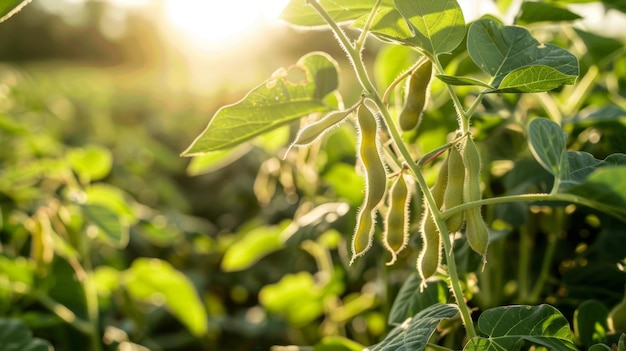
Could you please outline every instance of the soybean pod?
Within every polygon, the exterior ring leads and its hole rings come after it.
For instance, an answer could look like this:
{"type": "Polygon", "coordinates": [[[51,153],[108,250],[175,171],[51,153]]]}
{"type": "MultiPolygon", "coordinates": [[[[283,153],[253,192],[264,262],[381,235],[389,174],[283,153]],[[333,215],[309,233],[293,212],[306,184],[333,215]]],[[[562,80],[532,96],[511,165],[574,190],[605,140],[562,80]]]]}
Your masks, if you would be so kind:
{"type": "MultiPolygon", "coordinates": [[[[480,173],[481,163],[479,150],[470,135],[466,140],[462,155],[463,155],[463,162],[465,166],[464,202],[469,203],[477,201],[481,199],[480,179],[480,173]]],[[[481,214],[481,210],[479,206],[469,208],[465,212],[467,241],[472,249],[483,256],[483,260],[485,260],[487,250],[489,242],[489,232],[481,214]]]]}
{"type": "Polygon", "coordinates": [[[391,266],[396,260],[397,254],[406,247],[408,240],[409,217],[410,193],[404,177],[403,170],[397,176],[390,189],[388,196],[388,208],[384,223],[383,244],[392,255],[392,259],[386,264],[391,266]]]}
{"type": "Polygon", "coordinates": [[[405,97],[405,102],[398,118],[400,128],[404,131],[410,131],[415,129],[419,124],[420,118],[427,104],[428,98],[429,85],[432,78],[432,63],[428,58],[423,57],[415,68],[411,73],[408,79],[405,97]]]}
{"type": "MultiPolygon", "coordinates": [[[[457,146],[452,146],[449,151],[447,160],[448,174],[447,185],[445,189],[444,198],[441,210],[444,211],[459,205],[463,204],[464,198],[464,192],[465,168],[461,154],[457,146]]],[[[450,232],[455,232],[460,230],[463,224],[464,217],[463,212],[459,212],[446,219],[446,223],[447,227],[450,232]]]]}
{"type": "Polygon", "coordinates": [[[387,177],[386,168],[382,160],[378,138],[378,119],[368,109],[360,109],[357,113],[357,128],[359,132],[358,155],[364,172],[365,180],[365,199],[357,214],[357,223],[352,241],[352,258],[350,263],[352,264],[356,258],[362,256],[371,246],[377,214],[377,209],[383,200],[386,192],[387,184],[387,177]]]}
{"type": "Polygon", "coordinates": [[[422,218],[420,229],[422,240],[422,250],[421,250],[417,260],[417,269],[424,285],[427,278],[435,274],[441,262],[441,254],[443,242],[441,240],[441,236],[438,230],[434,219],[427,206],[426,205],[422,218]]]}

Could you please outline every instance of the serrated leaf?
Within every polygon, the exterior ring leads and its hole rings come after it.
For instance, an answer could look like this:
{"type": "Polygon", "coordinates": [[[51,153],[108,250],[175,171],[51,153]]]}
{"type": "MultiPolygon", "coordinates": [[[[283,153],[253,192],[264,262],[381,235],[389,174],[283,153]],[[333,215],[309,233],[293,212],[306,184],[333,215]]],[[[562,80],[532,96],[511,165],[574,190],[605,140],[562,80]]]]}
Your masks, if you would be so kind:
{"type": "Polygon", "coordinates": [[[152,303],[162,302],[173,315],[181,321],[193,335],[200,336],[206,333],[208,327],[207,316],[203,305],[192,282],[182,273],[177,270],[167,262],[156,259],[139,258],[134,261],[129,269],[125,271],[122,280],[130,295],[137,300],[152,303]]]}
{"type": "Polygon", "coordinates": [[[32,0],[0,0],[0,23],[3,22],[18,12],[32,0]]]}
{"type": "Polygon", "coordinates": [[[567,160],[567,154],[565,145],[566,141],[564,134],[559,125],[545,118],[536,118],[531,121],[528,128],[528,137],[530,149],[534,157],[541,165],[545,169],[552,174],[558,179],[569,173],[567,160]]]}
{"type": "Polygon", "coordinates": [[[579,71],[577,58],[566,50],[551,44],[542,44],[533,37],[527,29],[514,26],[505,26],[490,18],[484,18],[473,23],[470,27],[468,33],[467,46],[469,55],[476,65],[493,77],[492,85],[498,88],[505,76],[518,69],[528,66],[548,66],[567,76],[577,77],[579,71]]]}
{"type": "Polygon", "coordinates": [[[454,317],[458,312],[458,306],[451,304],[435,304],[417,313],[414,317],[392,330],[383,341],[366,349],[370,351],[394,351],[403,350],[420,351],[424,350],[431,336],[441,321],[447,319],[454,317]]]}
{"type": "Polygon", "coordinates": [[[7,351],[46,351],[53,350],[52,345],[47,341],[33,337],[31,330],[22,321],[15,319],[6,319],[2,318],[0,321],[0,350],[7,351]]]}
{"type": "Polygon", "coordinates": [[[485,87],[489,89],[495,89],[495,88],[486,83],[474,78],[468,77],[461,77],[445,75],[436,75],[436,77],[446,84],[456,86],[480,86],[485,87]]]}
{"type": "Polygon", "coordinates": [[[124,248],[128,244],[129,236],[129,225],[118,215],[107,207],[96,204],[87,204],[81,206],[82,211],[84,216],[101,231],[108,242],[119,248],[124,248]]]}
{"type": "Polygon", "coordinates": [[[516,23],[525,24],[540,22],[574,21],[575,20],[583,18],[575,13],[563,7],[552,4],[541,2],[524,2],[521,7],[520,15],[516,18],[516,23]]]}
{"type": "Polygon", "coordinates": [[[413,44],[435,56],[440,54],[452,52],[463,40],[465,36],[466,28],[462,10],[456,0],[435,0],[425,1],[403,0],[395,0],[395,4],[397,9],[404,18],[412,25],[415,36],[406,40],[406,42],[413,44]]]}
{"type": "Polygon", "coordinates": [[[445,303],[448,298],[448,289],[445,282],[439,280],[430,282],[424,290],[420,292],[420,286],[422,281],[417,272],[413,272],[403,284],[394,301],[390,311],[388,323],[391,325],[398,325],[403,323],[407,318],[412,317],[420,311],[425,309],[430,306],[439,303],[445,303]]]}
{"type": "Polygon", "coordinates": [[[315,52],[303,56],[295,65],[286,70],[278,70],[273,77],[254,89],[239,102],[222,108],[213,116],[205,130],[201,133],[187,150],[183,152],[182,156],[195,156],[200,154],[229,148],[240,144],[256,136],[275,129],[294,120],[314,112],[328,112],[334,108],[325,103],[324,98],[338,88],[338,65],[329,55],[319,52],[315,52]]]}
{"type": "Polygon", "coordinates": [[[573,337],[567,319],[557,310],[553,307],[548,305],[540,305],[538,306],[508,306],[492,308],[483,312],[479,317],[477,328],[478,332],[485,336],[472,338],[465,347],[463,351],[499,351],[503,350],[512,351],[519,350],[524,341],[537,345],[546,347],[550,350],[564,351],[569,350],[574,351],[578,350],[573,341],[573,337]]]}
{"type": "MultiPolygon", "coordinates": [[[[353,20],[370,13],[377,0],[352,0],[348,2],[337,0],[320,0],[319,3],[332,18],[337,22],[343,22],[353,20]]],[[[313,7],[307,4],[309,0],[292,0],[284,9],[279,17],[292,25],[309,27],[322,26],[327,25],[323,18],[317,13],[313,7]]],[[[383,0],[381,7],[393,8],[393,0],[383,0]]]]}
{"type": "Polygon", "coordinates": [[[502,80],[498,88],[490,92],[507,93],[531,93],[546,92],[567,84],[574,84],[576,80],[577,76],[567,75],[552,67],[541,65],[533,65],[514,70],[506,75],[502,80]]]}

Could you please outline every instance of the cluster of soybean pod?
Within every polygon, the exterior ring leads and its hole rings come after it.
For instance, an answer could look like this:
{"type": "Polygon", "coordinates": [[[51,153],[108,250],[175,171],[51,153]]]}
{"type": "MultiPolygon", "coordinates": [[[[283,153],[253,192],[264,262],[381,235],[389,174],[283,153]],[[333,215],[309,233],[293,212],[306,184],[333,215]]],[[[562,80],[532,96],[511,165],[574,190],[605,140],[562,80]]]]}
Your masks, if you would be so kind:
{"type": "MultiPolygon", "coordinates": [[[[398,172],[389,175],[382,151],[381,132],[384,125],[375,106],[363,98],[351,108],[330,113],[315,122],[301,128],[291,146],[308,146],[325,134],[342,123],[351,115],[356,114],[356,127],[359,135],[357,156],[362,168],[365,179],[365,199],[357,214],[357,223],[352,239],[352,264],[355,259],[365,254],[372,245],[379,209],[386,204],[383,222],[383,244],[393,257],[387,264],[394,264],[397,256],[408,244],[410,223],[411,181],[406,179],[406,165],[398,172]]],[[[424,159],[430,161],[443,152],[447,152],[434,184],[430,189],[439,213],[463,204],[481,200],[480,177],[481,162],[479,151],[470,133],[458,132],[454,142],[434,155],[427,155],[424,159]]],[[[485,259],[489,240],[489,233],[478,206],[473,206],[445,218],[447,230],[445,237],[438,231],[433,210],[425,202],[421,216],[419,230],[422,240],[422,248],[417,259],[416,266],[423,282],[436,273],[441,263],[443,240],[450,240],[446,234],[464,230],[470,247],[485,259]]],[[[407,74],[404,105],[396,120],[402,131],[412,131],[419,127],[421,116],[426,107],[434,66],[424,55],[407,74]]]]}

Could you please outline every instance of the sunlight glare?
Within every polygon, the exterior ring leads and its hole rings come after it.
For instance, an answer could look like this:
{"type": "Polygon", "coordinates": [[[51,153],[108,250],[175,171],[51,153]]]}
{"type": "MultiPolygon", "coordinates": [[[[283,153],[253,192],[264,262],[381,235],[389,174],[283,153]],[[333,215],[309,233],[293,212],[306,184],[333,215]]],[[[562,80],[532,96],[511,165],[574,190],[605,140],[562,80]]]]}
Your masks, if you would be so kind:
{"type": "Polygon", "coordinates": [[[165,0],[164,9],[166,17],[174,29],[195,44],[201,46],[210,51],[220,51],[224,48],[231,46],[237,38],[252,30],[257,25],[269,22],[277,17],[282,9],[287,4],[289,0],[231,0],[227,1],[205,0],[165,0]]]}

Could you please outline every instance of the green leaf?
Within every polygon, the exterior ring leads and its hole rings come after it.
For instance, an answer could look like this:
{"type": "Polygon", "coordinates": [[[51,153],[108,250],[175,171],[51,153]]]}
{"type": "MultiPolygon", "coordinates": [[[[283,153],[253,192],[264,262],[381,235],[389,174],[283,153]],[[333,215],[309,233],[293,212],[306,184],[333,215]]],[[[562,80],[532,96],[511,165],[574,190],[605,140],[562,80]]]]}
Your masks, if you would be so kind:
{"type": "Polygon", "coordinates": [[[418,52],[411,47],[400,45],[385,45],[378,52],[374,64],[374,75],[378,88],[383,91],[398,77],[404,72],[405,72],[416,63],[420,56],[418,52]]]}
{"type": "Polygon", "coordinates": [[[594,344],[602,341],[606,337],[608,329],[607,320],[609,312],[605,305],[598,301],[594,300],[588,300],[580,304],[574,313],[574,318],[573,323],[574,329],[574,333],[579,343],[583,346],[587,348],[594,344]]]}
{"type": "Polygon", "coordinates": [[[586,350],[588,351],[612,351],[612,349],[608,346],[604,344],[595,344],[593,345],[586,350]]]}
{"type": "Polygon", "coordinates": [[[222,270],[229,272],[242,270],[249,267],[267,255],[282,248],[284,244],[280,238],[283,227],[273,226],[267,227],[259,227],[245,234],[244,237],[236,242],[225,251],[221,266],[222,270]]]}
{"type": "MultiPolygon", "coordinates": [[[[339,0],[319,0],[320,4],[336,22],[343,22],[353,20],[370,13],[377,0],[352,0],[348,2],[339,0]]],[[[291,0],[279,17],[292,25],[309,27],[314,26],[324,26],[328,24],[318,14],[313,7],[307,4],[308,0],[291,0]]],[[[383,0],[381,7],[393,8],[393,0],[383,0]]]]}
{"type": "MultiPolygon", "coordinates": [[[[563,74],[574,78],[578,76],[578,61],[575,56],[566,50],[551,44],[541,44],[524,28],[513,26],[505,26],[490,18],[484,18],[473,23],[469,28],[467,42],[468,53],[476,65],[493,77],[492,85],[498,87],[506,75],[518,69],[528,66],[548,66],[563,74]]],[[[535,79],[541,81],[541,76],[535,79]]],[[[528,80],[534,78],[529,76],[528,80]]]]}
{"type": "Polygon", "coordinates": [[[498,88],[490,92],[507,93],[534,93],[550,91],[566,84],[574,84],[576,80],[577,76],[568,75],[564,74],[555,68],[543,65],[534,65],[517,69],[511,72],[504,77],[498,88]]]}
{"type": "Polygon", "coordinates": [[[334,108],[325,103],[324,98],[338,88],[338,65],[328,54],[317,52],[303,56],[296,65],[287,69],[281,69],[274,73],[273,77],[251,91],[239,102],[222,108],[213,116],[205,130],[201,133],[187,150],[183,152],[183,156],[195,156],[203,153],[226,149],[240,144],[258,135],[268,132],[294,120],[314,112],[328,112],[334,108]]]}
{"type": "Polygon", "coordinates": [[[481,81],[477,79],[469,77],[461,77],[445,75],[436,75],[436,77],[446,84],[456,86],[480,86],[485,87],[491,90],[495,89],[488,84],[481,81]]]}
{"type": "Polygon", "coordinates": [[[214,172],[227,166],[236,161],[248,153],[252,149],[251,144],[247,143],[243,143],[233,148],[206,153],[192,158],[186,170],[187,174],[190,176],[195,176],[214,172]]]}
{"type": "Polygon", "coordinates": [[[593,155],[586,152],[578,151],[568,151],[567,154],[570,173],[568,181],[566,183],[562,183],[560,189],[562,190],[581,183],[595,170],[602,167],[622,165],[626,165],[626,154],[618,153],[609,155],[603,160],[596,159],[593,155]]]}
{"type": "Polygon", "coordinates": [[[593,110],[591,111],[586,111],[574,117],[565,119],[563,120],[563,124],[571,124],[584,127],[593,126],[597,126],[601,124],[608,125],[617,123],[620,124],[626,124],[626,111],[617,105],[609,104],[593,110]]]}
{"type": "Polygon", "coordinates": [[[618,341],[618,351],[626,351],[626,334],[622,333],[618,341]]]}
{"type": "MultiPolygon", "coordinates": [[[[392,41],[408,39],[414,36],[412,29],[401,14],[394,8],[381,7],[375,14],[370,27],[370,32],[384,39],[391,39],[392,41]]],[[[369,16],[369,14],[357,19],[352,25],[354,28],[363,28],[369,16]]]]}
{"type": "Polygon", "coordinates": [[[129,269],[125,271],[122,280],[130,295],[137,300],[154,304],[163,303],[173,315],[185,325],[192,334],[200,336],[206,333],[208,328],[207,317],[204,306],[193,284],[185,275],[178,271],[167,262],[157,259],[139,258],[134,261],[129,269]]]}
{"type": "Polygon", "coordinates": [[[578,28],[573,28],[578,36],[584,43],[587,48],[586,55],[588,55],[592,62],[596,65],[599,63],[607,63],[614,60],[614,55],[623,49],[623,41],[613,38],[604,37],[594,33],[584,31],[578,28]]]}
{"type": "Polygon", "coordinates": [[[540,22],[572,21],[583,18],[577,14],[572,12],[565,8],[552,4],[541,2],[524,2],[521,7],[521,11],[515,22],[521,24],[526,24],[540,22]]]}
{"type": "Polygon", "coordinates": [[[458,309],[456,305],[450,304],[435,304],[421,311],[401,325],[393,329],[386,337],[383,341],[368,348],[369,351],[392,351],[403,350],[420,351],[424,350],[431,336],[439,324],[442,320],[451,318],[458,314],[458,309]]]}
{"type": "Polygon", "coordinates": [[[21,321],[16,319],[6,319],[2,318],[0,321],[0,350],[7,351],[46,351],[53,350],[52,345],[47,341],[33,337],[31,330],[21,321]]]}
{"type": "Polygon", "coordinates": [[[594,202],[597,209],[604,211],[619,217],[623,220],[626,220],[626,166],[617,166],[613,167],[602,167],[596,170],[585,178],[584,182],[576,186],[567,189],[567,193],[578,195],[594,202]]]}
{"type": "Polygon", "coordinates": [[[313,351],[362,351],[364,347],[356,342],[344,337],[340,336],[326,336],[319,343],[314,346],[313,351]]]}
{"type": "Polygon", "coordinates": [[[448,289],[446,283],[440,280],[429,282],[426,288],[420,292],[420,286],[422,281],[417,272],[413,272],[403,284],[394,301],[389,314],[389,319],[388,323],[391,325],[400,325],[408,318],[413,316],[420,311],[428,307],[438,303],[445,303],[448,298],[448,289]]]}
{"type": "Polygon", "coordinates": [[[84,216],[99,229],[106,239],[106,241],[111,243],[118,248],[124,248],[128,244],[129,236],[129,225],[114,212],[107,207],[100,205],[86,205],[80,206],[84,216]]]}
{"type": "Polygon", "coordinates": [[[92,185],[84,191],[87,197],[86,203],[90,205],[100,205],[106,207],[117,215],[130,225],[137,221],[135,210],[132,206],[134,202],[126,193],[119,188],[103,183],[98,183],[92,185]]]}
{"type": "Polygon", "coordinates": [[[428,52],[434,56],[444,53],[451,53],[463,40],[465,36],[466,28],[462,10],[456,0],[421,1],[407,0],[395,0],[396,8],[401,14],[412,26],[415,33],[415,36],[406,40],[407,42],[417,46],[428,52]]]}
{"type": "Polygon", "coordinates": [[[567,154],[565,145],[566,139],[564,134],[559,125],[545,118],[536,118],[531,121],[528,128],[530,149],[536,160],[540,163],[542,167],[555,176],[555,178],[560,179],[565,175],[566,178],[569,171],[567,154]]]}
{"type": "Polygon", "coordinates": [[[0,23],[3,22],[18,12],[32,0],[0,0],[0,23]]]}
{"type": "Polygon", "coordinates": [[[567,319],[557,310],[553,307],[548,305],[540,305],[538,306],[506,306],[493,308],[485,311],[479,316],[477,328],[485,337],[476,337],[471,339],[465,347],[463,351],[499,351],[503,350],[512,351],[520,350],[524,340],[534,345],[544,346],[550,350],[578,350],[573,341],[573,337],[567,319]]]}
{"type": "Polygon", "coordinates": [[[95,145],[90,145],[83,148],[77,148],[69,151],[67,157],[73,169],[85,183],[95,180],[99,180],[107,176],[111,169],[113,162],[113,157],[110,151],[106,148],[95,145]]]}

